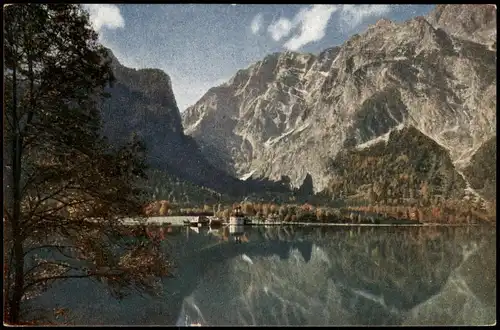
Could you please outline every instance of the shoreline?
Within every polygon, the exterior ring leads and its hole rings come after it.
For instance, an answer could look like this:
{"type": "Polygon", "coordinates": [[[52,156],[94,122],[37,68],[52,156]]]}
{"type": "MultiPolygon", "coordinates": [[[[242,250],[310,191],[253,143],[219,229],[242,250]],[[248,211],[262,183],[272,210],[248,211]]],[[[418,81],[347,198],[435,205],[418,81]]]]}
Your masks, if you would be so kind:
{"type": "MultiPolygon", "coordinates": [[[[484,223],[480,222],[472,223],[429,223],[414,221],[391,222],[379,223],[357,223],[345,222],[333,223],[311,222],[285,222],[281,221],[277,222],[261,222],[261,221],[238,225],[231,225],[228,223],[212,226],[208,224],[198,225],[187,225],[182,220],[183,217],[175,217],[178,219],[174,219],[167,217],[150,217],[142,221],[133,220],[129,218],[124,218],[124,225],[137,225],[141,224],[163,226],[167,225],[168,226],[195,227],[199,228],[201,227],[216,228],[230,226],[244,227],[261,226],[299,226],[322,227],[331,227],[335,226],[339,227],[357,227],[395,227],[399,226],[414,227],[452,227],[475,226],[483,226],[487,225],[496,228],[496,223],[484,223]]],[[[186,219],[195,217],[185,217],[186,219]]]]}
{"type": "Polygon", "coordinates": [[[288,223],[266,224],[268,223],[256,224],[249,224],[243,226],[267,226],[269,225],[274,226],[281,225],[286,226],[286,225],[309,226],[357,226],[380,227],[408,226],[449,226],[447,227],[456,226],[481,226],[481,224],[450,224],[428,223],[393,223],[379,224],[357,223],[359,224],[353,223],[308,223],[292,222],[294,223],[286,222],[288,223]]]}
{"type": "Polygon", "coordinates": [[[266,227],[293,226],[316,227],[384,227],[472,227],[485,226],[482,224],[450,224],[428,223],[406,224],[362,224],[340,223],[273,223],[263,224],[265,223],[254,224],[234,225],[226,224],[215,226],[206,225],[200,226],[195,226],[180,224],[168,224],[168,226],[176,227],[199,228],[206,228],[217,229],[225,227],[258,227],[262,226],[266,227]]]}

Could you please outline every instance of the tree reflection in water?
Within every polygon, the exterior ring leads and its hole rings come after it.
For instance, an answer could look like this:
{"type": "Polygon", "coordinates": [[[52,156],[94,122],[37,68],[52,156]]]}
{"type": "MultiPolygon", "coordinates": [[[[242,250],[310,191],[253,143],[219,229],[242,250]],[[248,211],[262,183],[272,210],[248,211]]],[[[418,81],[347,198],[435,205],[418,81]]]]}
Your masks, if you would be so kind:
{"type": "Polygon", "coordinates": [[[74,322],[84,324],[175,324],[180,320],[207,325],[332,325],[469,324],[486,324],[495,322],[496,300],[496,254],[495,231],[490,228],[474,227],[283,227],[275,226],[268,227],[244,227],[245,244],[235,244],[229,228],[225,227],[215,230],[200,227],[197,234],[193,229],[173,227],[159,246],[175,258],[175,277],[163,280],[163,299],[129,297],[120,302],[110,299],[98,287],[78,282],[78,292],[69,286],[47,294],[44,303],[49,306],[55,302],[62,307],[67,307],[77,316],[74,322]],[[91,320],[85,315],[94,315],[91,320]]]}

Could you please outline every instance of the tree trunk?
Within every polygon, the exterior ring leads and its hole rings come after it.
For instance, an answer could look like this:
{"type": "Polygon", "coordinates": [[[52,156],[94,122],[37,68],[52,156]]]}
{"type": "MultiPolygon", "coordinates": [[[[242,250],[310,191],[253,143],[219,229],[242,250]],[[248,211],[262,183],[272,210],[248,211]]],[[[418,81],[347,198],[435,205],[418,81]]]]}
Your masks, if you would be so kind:
{"type": "Polygon", "coordinates": [[[24,254],[23,243],[19,236],[14,239],[14,279],[13,294],[10,303],[10,322],[13,324],[18,324],[20,320],[20,309],[21,301],[23,296],[24,280],[24,254]]]}
{"type": "Polygon", "coordinates": [[[11,143],[12,161],[12,213],[11,226],[12,226],[13,260],[14,284],[12,290],[12,298],[10,298],[9,307],[10,322],[16,325],[19,321],[20,313],[20,305],[23,294],[24,280],[24,255],[21,222],[21,211],[20,207],[21,203],[21,161],[22,139],[20,131],[20,123],[17,114],[17,83],[16,68],[14,65],[13,72],[13,82],[12,111],[11,115],[13,128],[13,138],[11,143]]]}

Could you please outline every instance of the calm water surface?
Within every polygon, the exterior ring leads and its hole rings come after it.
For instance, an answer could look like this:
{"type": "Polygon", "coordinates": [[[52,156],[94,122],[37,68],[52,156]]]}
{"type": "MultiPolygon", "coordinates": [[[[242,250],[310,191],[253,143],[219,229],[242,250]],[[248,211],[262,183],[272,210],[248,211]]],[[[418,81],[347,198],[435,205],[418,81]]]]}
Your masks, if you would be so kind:
{"type": "Polygon", "coordinates": [[[163,280],[163,291],[159,297],[130,296],[120,301],[111,298],[102,284],[83,280],[76,280],[58,285],[42,296],[31,302],[34,306],[46,308],[69,307],[69,318],[74,324],[151,325],[184,325],[194,323],[205,325],[464,325],[493,324],[496,320],[496,229],[475,227],[248,227],[216,232],[200,231],[182,227],[174,228],[163,244],[176,263],[175,278],[163,280]]]}

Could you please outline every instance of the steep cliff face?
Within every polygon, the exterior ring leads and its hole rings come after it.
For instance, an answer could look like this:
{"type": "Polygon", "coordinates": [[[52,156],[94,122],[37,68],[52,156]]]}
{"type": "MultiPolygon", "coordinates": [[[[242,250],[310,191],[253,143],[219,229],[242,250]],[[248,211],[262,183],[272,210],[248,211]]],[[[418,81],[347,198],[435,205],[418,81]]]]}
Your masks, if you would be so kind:
{"type": "MultiPolygon", "coordinates": [[[[197,103],[182,114],[185,131],[197,141],[215,166],[237,176],[264,177],[275,180],[287,175],[295,188],[302,184],[307,174],[311,175],[315,192],[325,189],[331,177],[327,164],[342,149],[376,140],[402,125],[411,125],[449,151],[452,161],[466,165],[470,157],[481,144],[496,133],[496,52],[486,45],[450,35],[444,29],[436,28],[422,16],[400,24],[382,19],[362,34],[354,36],[340,47],[330,48],[318,55],[289,52],[272,54],[248,68],[241,70],[229,81],[208,91],[197,103]]],[[[442,14],[440,22],[447,22],[442,14]]],[[[480,20],[479,14],[473,19],[480,20]]]]}
{"type": "Polygon", "coordinates": [[[122,66],[110,51],[109,52],[112,62],[112,67],[116,80],[111,88],[106,89],[112,95],[103,103],[103,121],[105,134],[114,141],[127,140],[133,131],[146,141],[154,159],[161,160],[168,158],[171,150],[176,148],[178,144],[182,143],[183,130],[179,111],[177,107],[169,76],[161,70],[155,69],[132,69],[122,66]]]}
{"type": "Polygon", "coordinates": [[[169,76],[161,70],[155,69],[144,69],[136,70],[122,66],[109,50],[113,70],[116,80],[106,91],[112,96],[102,103],[103,129],[104,133],[112,142],[121,143],[130,138],[134,132],[147,144],[149,163],[155,170],[161,170],[168,174],[174,181],[182,180],[223,192],[238,194],[244,189],[242,182],[213,167],[204,157],[195,141],[190,137],[184,134],[180,115],[173,92],[169,76]]]}

